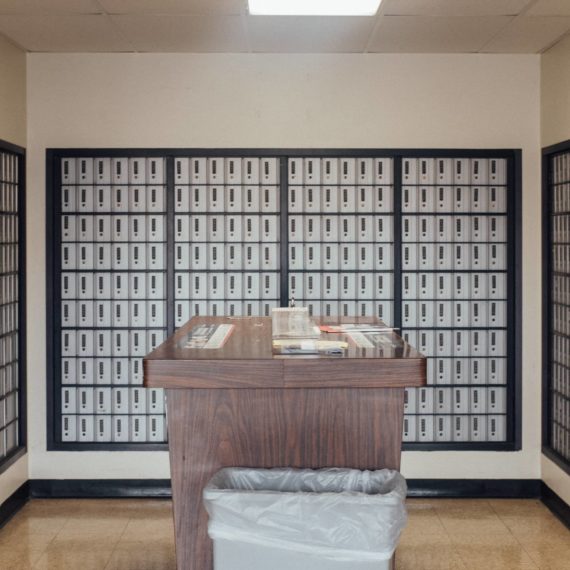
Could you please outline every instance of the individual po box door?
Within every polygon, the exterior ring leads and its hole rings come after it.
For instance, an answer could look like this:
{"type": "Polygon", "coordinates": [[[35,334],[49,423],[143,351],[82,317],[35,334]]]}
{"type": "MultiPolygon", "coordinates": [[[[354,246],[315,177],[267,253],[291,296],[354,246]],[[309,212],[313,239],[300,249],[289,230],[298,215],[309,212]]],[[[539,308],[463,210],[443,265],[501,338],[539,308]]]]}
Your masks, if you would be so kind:
{"type": "Polygon", "coordinates": [[[198,213],[203,213],[207,212],[208,205],[207,196],[207,187],[201,185],[191,187],[190,192],[190,211],[198,213]]]}
{"type": "Polygon", "coordinates": [[[224,186],[209,186],[207,190],[208,196],[208,212],[223,212],[225,207],[224,196],[224,186]]]}
{"type": "Polygon", "coordinates": [[[129,441],[129,433],[128,426],[129,416],[125,415],[116,415],[112,417],[112,441],[118,443],[122,442],[123,443],[129,441]]]}
{"type": "Polygon", "coordinates": [[[418,390],[417,407],[418,413],[423,414],[430,414],[434,412],[434,393],[433,388],[421,388],[418,390]]]}
{"type": "Polygon", "coordinates": [[[469,440],[469,416],[463,415],[456,415],[452,417],[453,435],[453,440],[457,442],[464,442],[469,440]]]}
{"type": "Polygon", "coordinates": [[[435,420],[434,416],[425,416],[420,415],[418,418],[418,441],[423,442],[429,442],[434,441],[435,435],[435,420]]]}
{"type": "Polygon", "coordinates": [[[77,261],[76,250],[77,248],[75,244],[63,244],[62,247],[62,257],[61,255],[62,263],[62,268],[66,270],[72,270],[76,269],[77,265],[77,261]]]}
{"type": "Polygon", "coordinates": [[[321,180],[322,184],[328,185],[326,184],[334,185],[338,184],[339,176],[339,162],[337,158],[323,158],[321,161],[321,180]]]}
{"type": "Polygon", "coordinates": [[[356,160],[353,158],[341,158],[339,161],[339,184],[354,185],[356,184],[356,160]]]}
{"type": "Polygon", "coordinates": [[[62,404],[61,402],[62,413],[67,414],[73,414],[77,413],[77,388],[65,387],[62,390],[62,404]]]}
{"type": "Polygon", "coordinates": [[[419,184],[423,184],[432,185],[436,182],[435,177],[435,159],[429,158],[420,158],[418,162],[418,180],[419,184]]]}
{"type": "Polygon", "coordinates": [[[357,210],[362,213],[366,213],[368,214],[374,211],[374,197],[375,199],[374,188],[371,186],[359,186],[357,192],[357,210]]]}
{"type": "Polygon", "coordinates": [[[95,440],[98,442],[111,442],[112,440],[111,416],[95,416],[95,440]]]}
{"type": "Polygon", "coordinates": [[[436,184],[449,185],[453,183],[453,159],[439,158],[435,162],[435,180],[436,184]]]}
{"type": "MultiPolygon", "coordinates": [[[[436,321],[434,319],[434,303],[430,301],[420,301],[416,303],[418,311],[417,318],[417,326],[422,327],[434,327],[436,321]]],[[[449,309],[447,308],[446,303],[436,303],[437,317],[438,326],[447,326],[449,309]]]]}
{"type": "Polygon", "coordinates": [[[243,210],[250,213],[259,213],[261,210],[261,193],[259,187],[255,186],[248,186],[244,188],[242,200],[243,210]]]}
{"type": "Polygon", "coordinates": [[[321,207],[320,200],[320,196],[321,192],[319,187],[308,186],[304,188],[304,212],[319,212],[321,207]]]}
{"type": "Polygon", "coordinates": [[[380,246],[376,246],[376,250],[377,256],[376,261],[373,255],[374,251],[370,246],[370,244],[357,244],[356,249],[358,269],[363,270],[373,270],[375,267],[382,270],[391,268],[391,261],[385,250],[389,249],[391,248],[380,246]]]}
{"type": "Polygon", "coordinates": [[[165,441],[164,417],[161,415],[153,415],[148,417],[148,441],[153,442],[161,442],[165,441]]]}
{"type": "Polygon", "coordinates": [[[403,441],[408,442],[412,442],[417,440],[417,420],[416,416],[411,415],[404,417],[403,441]]]}
{"type": "MultiPolygon", "coordinates": [[[[305,224],[304,231],[304,237],[305,241],[313,242],[317,242],[321,241],[321,219],[317,216],[306,216],[304,219],[305,224]]],[[[275,237],[269,241],[276,241],[275,237]]],[[[265,237],[264,235],[264,239],[267,240],[265,237]]],[[[290,222],[293,223],[293,220],[290,222]]]]}
{"type": "Polygon", "coordinates": [[[435,372],[436,380],[437,384],[452,384],[452,360],[448,358],[438,358],[435,362],[435,372]]]}
{"type": "Polygon", "coordinates": [[[402,190],[402,212],[418,212],[417,201],[417,188],[412,186],[405,186],[402,190]]]}
{"type": "Polygon", "coordinates": [[[423,186],[419,188],[417,197],[418,205],[418,211],[426,213],[430,213],[435,211],[435,192],[433,187],[427,187],[423,186]]]}
{"type": "Polygon", "coordinates": [[[487,216],[479,216],[477,215],[472,217],[471,230],[471,241],[478,242],[483,242],[487,241],[488,237],[488,220],[487,216]]]}
{"type": "Polygon", "coordinates": [[[279,298],[278,274],[274,273],[263,273],[261,276],[261,287],[262,297],[265,299],[275,299],[279,298]]]}
{"type": "Polygon", "coordinates": [[[189,301],[177,301],[175,304],[175,326],[180,327],[190,319],[190,309],[191,309],[189,301]]]}
{"type": "Polygon", "coordinates": [[[67,158],[63,159],[62,158],[61,173],[62,184],[74,184],[77,182],[76,173],[76,158],[67,158]]]}
{"type": "Polygon", "coordinates": [[[113,158],[111,161],[111,182],[114,184],[128,184],[129,180],[129,158],[113,158]]]}
{"type": "Polygon", "coordinates": [[[289,273],[289,293],[290,299],[304,299],[304,274],[300,273],[289,273]]]}
{"type": "MultiPolygon", "coordinates": [[[[152,212],[162,212],[166,210],[166,193],[164,187],[158,186],[152,186],[147,189],[147,211],[152,212]]],[[[136,201],[134,201],[135,209],[136,207],[136,201]]]]}
{"type": "Polygon", "coordinates": [[[242,163],[240,159],[234,157],[230,157],[225,159],[225,180],[226,184],[241,184],[242,180],[242,163]]]}
{"type": "Polygon", "coordinates": [[[242,290],[242,283],[243,279],[240,273],[229,273],[225,275],[226,283],[226,289],[225,294],[228,299],[241,299],[243,295],[242,290]]]}
{"type": "Polygon", "coordinates": [[[339,210],[339,203],[338,188],[334,186],[325,186],[322,190],[321,194],[322,202],[322,211],[328,213],[337,213],[339,210]]]}
{"type": "Polygon", "coordinates": [[[393,241],[393,231],[392,218],[389,216],[377,216],[374,221],[374,240],[378,242],[384,242],[384,243],[393,241]]]}
{"type": "Polygon", "coordinates": [[[207,181],[211,184],[223,184],[225,180],[224,159],[222,158],[207,158],[207,181]]]}
{"type": "Polygon", "coordinates": [[[78,420],[77,416],[73,415],[62,415],[62,442],[72,442],[77,441],[77,424],[78,420]]]}
{"type": "Polygon", "coordinates": [[[418,276],[414,273],[404,273],[402,276],[402,295],[403,299],[413,300],[418,298],[418,288],[417,284],[418,276]]]}
{"type": "Polygon", "coordinates": [[[95,204],[94,200],[93,187],[89,186],[81,186],[77,189],[76,198],[76,207],[79,212],[92,212],[95,208],[95,204]]]}
{"type": "Polygon", "coordinates": [[[417,398],[418,390],[413,388],[406,388],[404,394],[404,414],[417,414],[417,398]]]}
{"type": "Polygon", "coordinates": [[[190,158],[190,166],[189,179],[190,183],[197,184],[205,184],[207,181],[207,159],[200,157],[190,158]]]}
{"type": "Polygon", "coordinates": [[[434,241],[435,237],[435,232],[436,218],[433,216],[423,216],[417,219],[417,237],[419,241],[429,242],[434,241]]]}
{"type": "Polygon", "coordinates": [[[451,427],[452,423],[452,416],[435,416],[435,440],[439,442],[448,442],[452,441],[452,431],[451,427]]]}
{"type": "Polygon", "coordinates": [[[94,360],[92,359],[82,359],[78,361],[78,368],[79,380],[81,384],[90,385],[94,383],[101,384],[109,384],[112,379],[112,373],[111,360],[107,357],[94,360]]]}
{"type": "Polygon", "coordinates": [[[491,212],[502,213],[506,212],[507,207],[506,188],[504,187],[492,186],[489,188],[488,201],[488,210],[491,212]]]}
{"type": "Polygon", "coordinates": [[[94,442],[94,420],[93,416],[83,415],[79,417],[79,427],[78,440],[81,442],[94,442]]]}
{"type": "Polygon", "coordinates": [[[454,192],[452,187],[438,186],[436,189],[435,201],[435,205],[436,211],[444,213],[448,213],[453,212],[454,208],[453,207],[454,192]]]}
{"type": "Polygon", "coordinates": [[[393,295],[393,278],[392,274],[388,273],[374,273],[374,298],[381,299],[392,299],[393,295]]]}
{"type": "Polygon", "coordinates": [[[435,391],[435,400],[434,404],[436,412],[442,414],[450,414],[452,411],[452,390],[449,388],[436,388],[435,391]]]}
{"type": "Polygon", "coordinates": [[[340,188],[340,192],[339,211],[346,213],[355,213],[357,208],[356,207],[356,203],[357,193],[355,187],[348,186],[344,186],[340,188]]]}
{"type": "MultiPolygon", "coordinates": [[[[118,213],[128,213],[130,204],[129,201],[129,190],[127,186],[113,186],[111,190],[111,208],[113,212],[118,213]]],[[[144,188],[139,188],[139,190],[144,193],[145,192],[144,188]]]]}
{"type": "Polygon", "coordinates": [[[488,415],[487,418],[487,435],[489,441],[506,441],[506,416],[502,415],[488,415]]]}
{"type": "Polygon", "coordinates": [[[417,159],[404,159],[402,162],[402,184],[416,185],[418,182],[418,163],[417,159]]]}
{"type": "Polygon", "coordinates": [[[176,212],[190,212],[190,188],[183,186],[176,186],[174,191],[175,199],[174,208],[176,212]]]}
{"type": "Polygon", "coordinates": [[[332,245],[326,244],[321,247],[321,260],[322,266],[325,271],[333,271],[338,269],[340,263],[338,247],[337,245],[332,245]]]}

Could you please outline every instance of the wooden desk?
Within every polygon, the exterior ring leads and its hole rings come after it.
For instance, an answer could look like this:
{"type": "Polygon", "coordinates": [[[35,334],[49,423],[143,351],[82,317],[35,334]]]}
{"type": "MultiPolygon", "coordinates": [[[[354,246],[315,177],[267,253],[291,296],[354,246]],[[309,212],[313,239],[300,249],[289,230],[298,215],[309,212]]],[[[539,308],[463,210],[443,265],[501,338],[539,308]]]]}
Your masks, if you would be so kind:
{"type": "MultiPolygon", "coordinates": [[[[179,570],[212,570],[212,544],[207,535],[207,514],[202,505],[202,490],[213,474],[223,467],[236,466],[264,468],[279,467],[313,468],[346,467],[362,469],[400,468],[404,387],[426,385],[426,358],[394,334],[385,335],[390,341],[380,348],[360,348],[351,345],[344,357],[302,356],[274,356],[271,352],[271,318],[227,318],[195,317],[144,359],[144,386],[166,388],[171,471],[175,522],[177,566],[179,570]],[[183,348],[186,337],[193,326],[204,324],[231,323],[235,329],[223,347],[215,350],[183,348]]],[[[342,318],[317,319],[320,324],[337,324],[342,318]]],[[[345,322],[371,323],[379,321],[350,317],[345,322]]],[[[346,338],[327,334],[326,340],[346,338]]]]}

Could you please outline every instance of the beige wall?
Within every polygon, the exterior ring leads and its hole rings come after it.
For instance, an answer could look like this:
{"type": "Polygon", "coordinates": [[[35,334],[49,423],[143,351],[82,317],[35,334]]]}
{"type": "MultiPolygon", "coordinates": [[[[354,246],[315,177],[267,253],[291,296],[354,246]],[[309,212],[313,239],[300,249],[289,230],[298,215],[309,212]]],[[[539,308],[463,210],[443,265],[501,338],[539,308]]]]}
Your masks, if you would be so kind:
{"type": "Polygon", "coordinates": [[[570,36],[569,36],[542,55],[541,62],[541,114],[542,146],[547,146],[570,139],[570,36]]]}
{"type": "MultiPolygon", "coordinates": [[[[26,144],[26,54],[15,47],[0,36],[0,139],[22,146],[26,144]]],[[[21,484],[27,480],[27,456],[25,456],[6,471],[0,475],[0,504],[14,492],[21,484]]]]}
{"type": "Polygon", "coordinates": [[[14,144],[25,146],[26,142],[26,57],[25,53],[11,44],[0,35],[0,138],[14,144]]]}
{"type": "MultiPolygon", "coordinates": [[[[549,146],[570,139],[570,36],[543,54],[541,61],[541,98],[542,146],[549,146]]],[[[543,455],[542,460],[542,478],[546,484],[570,505],[570,476],[543,455]]]]}
{"type": "Polygon", "coordinates": [[[29,213],[28,299],[35,326],[29,326],[29,382],[34,398],[30,401],[31,474],[32,478],[167,477],[170,473],[166,453],[45,453],[45,356],[45,148],[56,147],[402,147],[523,148],[523,195],[524,313],[523,347],[524,417],[523,451],[515,453],[405,453],[402,469],[407,477],[539,478],[540,472],[539,409],[540,359],[536,352],[536,322],[540,322],[540,272],[535,271],[540,262],[540,121],[540,72],[538,56],[423,55],[77,55],[33,54],[28,59],[29,200],[34,206],[29,213]]]}

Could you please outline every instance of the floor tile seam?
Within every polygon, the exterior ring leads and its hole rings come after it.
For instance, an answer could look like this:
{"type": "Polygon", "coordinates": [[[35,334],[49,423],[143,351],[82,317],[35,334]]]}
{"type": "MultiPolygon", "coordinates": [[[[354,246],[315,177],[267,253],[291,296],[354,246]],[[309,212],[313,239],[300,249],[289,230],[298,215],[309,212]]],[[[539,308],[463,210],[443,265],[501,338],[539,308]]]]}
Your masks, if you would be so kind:
{"type": "MultiPolygon", "coordinates": [[[[458,556],[461,562],[466,570],[470,570],[470,568],[474,568],[475,567],[469,565],[469,557],[458,554],[458,556]]],[[[528,556],[530,561],[532,565],[532,570],[548,570],[549,566],[543,567],[539,566],[530,556],[526,551],[524,551],[527,556],[528,556]]]]}
{"type": "Polygon", "coordinates": [[[112,550],[109,558],[106,564],[103,569],[104,570],[105,570],[110,567],[114,555],[130,523],[133,519],[134,518],[130,517],[127,522],[127,523],[122,530],[118,539],[115,543],[112,550]]]}
{"type": "Polygon", "coordinates": [[[440,516],[438,509],[433,509],[445,534],[455,556],[460,562],[464,570],[469,570],[463,559],[457,550],[457,546],[440,516]]]}
{"type": "MultiPolygon", "coordinates": [[[[539,560],[534,557],[531,550],[527,550],[523,543],[523,548],[526,553],[533,562],[539,569],[540,570],[550,570],[551,566],[550,563],[545,563],[545,565],[541,565],[539,560]]],[[[546,544],[547,548],[550,548],[551,545],[546,544]]]]}
{"type": "Polygon", "coordinates": [[[36,567],[36,564],[39,564],[39,562],[43,556],[47,551],[49,546],[53,544],[56,538],[63,529],[67,523],[68,519],[67,518],[65,522],[58,530],[45,545],[41,550],[41,553],[36,563],[32,565],[32,568],[36,567]]]}
{"type": "Polygon", "coordinates": [[[512,530],[508,525],[503,517],[499,511],[494,507],[492,503],[489,502],[491,508],[495,513],[501,522],[508,532],[516,541],[523,549],[524,551],[529,557],[533,562],[536,566],[536,563],[530,554],[526,549],[524,543],[512,530]]]}
{"type": "MultiPolygon", "coordinates": [[[[540,565],[531,555],[524,547],[524,545],[520,543],[521,542],[517,540],[518,545],[530,561],[533,567],[533,570],[548,570],[549,566],[541,567],[540,565]]],[[[460,557],[465,564],[465,561],[463,557],[460,553],[459,555],[460,557]]],[[[497,547],[505,546],[507,545],[497,545],[497,547]]]]}
{"type": "MultiPolygon", "coordinates": [[[[509,532],[515,539],[523,548],[523,549],[528,555],[534,563],[538,565],[539,563],[535,561],[535,559],[532,555],[531,551],[527,550],[528,542],[524,537],[520,536],[512,530],[510,526],[504,521],[503,517],[499,514],[497,514],[509,532]]],[[[520,516],[518,515],[504,515],[509,518],[520,516]]],[[[548,570],[548,567],[544,567],[547,569],[548,570]]]]}

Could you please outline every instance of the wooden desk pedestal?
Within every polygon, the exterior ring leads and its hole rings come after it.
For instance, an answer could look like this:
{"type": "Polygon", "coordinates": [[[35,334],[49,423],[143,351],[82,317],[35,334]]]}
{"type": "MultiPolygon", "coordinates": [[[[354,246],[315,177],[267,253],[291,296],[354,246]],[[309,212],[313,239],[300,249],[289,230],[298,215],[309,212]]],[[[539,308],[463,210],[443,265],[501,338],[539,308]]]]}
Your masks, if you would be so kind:
{"type": "Polygon", "coordinates": [[[305,468],[348,467],[362,469],[399,468],[403,419],[404,386],[417,386],[425,384],[425,358],[396,337],[402,355],[380,356],[376,348],[371,356],[362,354],[362,350],[352,346],[347,357],[337,358],[274,357],[271,353],[271,319],[247,319],[195,318],[145,360],[145,386],[166,388],[171,469],[175,522],[177,563],[179,570],[212,570],[212,544],[207,535],[207,514],[202,505],[202,490],[213,474],[223,467],[290,467],[305,468]],[[209,322],[233,322],[237,327],[224,347],[217,350],[192,350],[176,348],[189,329],[205,320],[209,322]]]}

